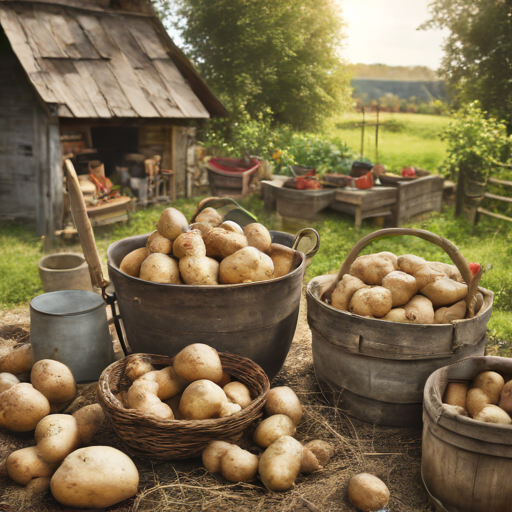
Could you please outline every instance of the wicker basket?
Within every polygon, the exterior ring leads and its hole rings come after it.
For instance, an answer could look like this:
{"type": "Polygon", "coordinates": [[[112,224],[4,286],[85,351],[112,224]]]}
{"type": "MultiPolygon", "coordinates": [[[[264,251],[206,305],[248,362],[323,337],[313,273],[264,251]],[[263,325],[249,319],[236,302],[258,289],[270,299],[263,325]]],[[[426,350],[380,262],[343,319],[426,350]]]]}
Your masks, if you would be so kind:
{"type": "MultiPolygon", "coordinates": [[[[132,455],[159,461],[188,458],[199,455],[211,440],[234,441],[240,437],[244,430],[261,417],[270,385],[267,375],[256,363],[244,357],[226,353],[219,353],[224,370],[249,388],[254,399],[250,405],[238,413],[224,418],[204,420],[160,420],[144,414],[137,410],[125,408],[117,396],[122,391],[128,389],[129,381],[124,375],[125,366],[135,355],[127,357],[112,364],[103,371],[98,383],[98,397],[106,415],[110,420],[117,434],[124,443],[127,451],[132,455]]],[[[145,359],[158,368],[172,365],[173,357],[167,356],[144,354],[145,359]]]]}

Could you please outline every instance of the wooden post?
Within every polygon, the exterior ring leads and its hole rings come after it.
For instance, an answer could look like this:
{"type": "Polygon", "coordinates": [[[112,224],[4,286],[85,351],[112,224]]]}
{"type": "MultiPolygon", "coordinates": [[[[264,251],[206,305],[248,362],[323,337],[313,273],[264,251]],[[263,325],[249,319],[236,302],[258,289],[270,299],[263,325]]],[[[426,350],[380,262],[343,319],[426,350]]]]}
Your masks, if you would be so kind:
{"type": "Polygon", "coordinates": [[[464,180],[465,174],[464,169],[460,168],[459,169],[456,193],[456,198],[455,217],[458,217],[463,212],[464,196],[464,180]]]}

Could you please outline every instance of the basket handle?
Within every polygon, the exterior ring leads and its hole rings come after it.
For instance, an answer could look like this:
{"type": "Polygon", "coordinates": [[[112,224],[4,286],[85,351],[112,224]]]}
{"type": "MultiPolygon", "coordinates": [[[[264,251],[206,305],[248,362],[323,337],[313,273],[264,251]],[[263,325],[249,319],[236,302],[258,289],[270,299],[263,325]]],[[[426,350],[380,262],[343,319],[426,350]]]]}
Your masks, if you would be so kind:
{"type": "Polygon", "coordinates": [[[350,267],[363,249],[372,242],[379,239],[397,236],[407,235],[419,237],[435,244],[442,248],[448,255],[460,272],[463,279],[468,286],[468,293],[466,300],[468,307],[472,304],[478,287],[471,287],[473,276],[468,264],[466,260],[457,247],[451,242],[445,238],[425,230],[408,228],[390,228],[378,230],[360,239],[351,250],[342,264],[340,269],[336,277],[331,284],[325,291],[322,296],[323,300],[330,299],[334,290],[344,275],[349,273],[350,267]]]}

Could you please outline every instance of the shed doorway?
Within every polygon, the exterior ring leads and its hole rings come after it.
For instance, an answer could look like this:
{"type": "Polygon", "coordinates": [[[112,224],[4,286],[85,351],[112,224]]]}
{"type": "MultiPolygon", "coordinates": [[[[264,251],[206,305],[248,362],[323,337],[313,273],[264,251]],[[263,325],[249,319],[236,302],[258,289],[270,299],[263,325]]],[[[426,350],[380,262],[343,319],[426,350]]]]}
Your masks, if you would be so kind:
{"type": "Polygon", "coordinates": [[[92,145],[97,151],[97,159],[104,163],[106,176],[110,176],[115,172],[116,168],[125,165],[125,155],[139,152],[139,127],[119,127],[91,127],[91,133],[92,145]]]}

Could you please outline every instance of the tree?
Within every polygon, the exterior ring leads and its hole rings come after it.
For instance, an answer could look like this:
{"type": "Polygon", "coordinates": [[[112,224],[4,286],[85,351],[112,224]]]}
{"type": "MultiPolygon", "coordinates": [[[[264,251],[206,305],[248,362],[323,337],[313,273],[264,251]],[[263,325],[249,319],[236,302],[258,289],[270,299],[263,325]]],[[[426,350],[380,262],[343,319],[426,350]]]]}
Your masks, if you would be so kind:
{"type": "Polygon", "coordinates": [[[441,64],[440,75],[453,90],[456,98],[461,104],[478,100],[485,111],[498,118],[505,120],[508,126],[508,131],[512,132],[512,3],[508,0],[433,0],[429,6],[432,17],[422,28],[446,28],[451,31],[444,46],[445,54],[441,64]]]}
{"type": "Polygon", "coordinates": [[[327,116],[345,107],[350,101],[349,77],[339,53],[343,38],[341,14],[334,0],[176,0],[178,18],[182,20],[178,27],[185,44],[184,49],[198,68],[199,73],[230,110],[236,112],[246,111],[253,117],[270,108],[277,122],[290,124],[299,129],[313,129],[327,116]]]}

